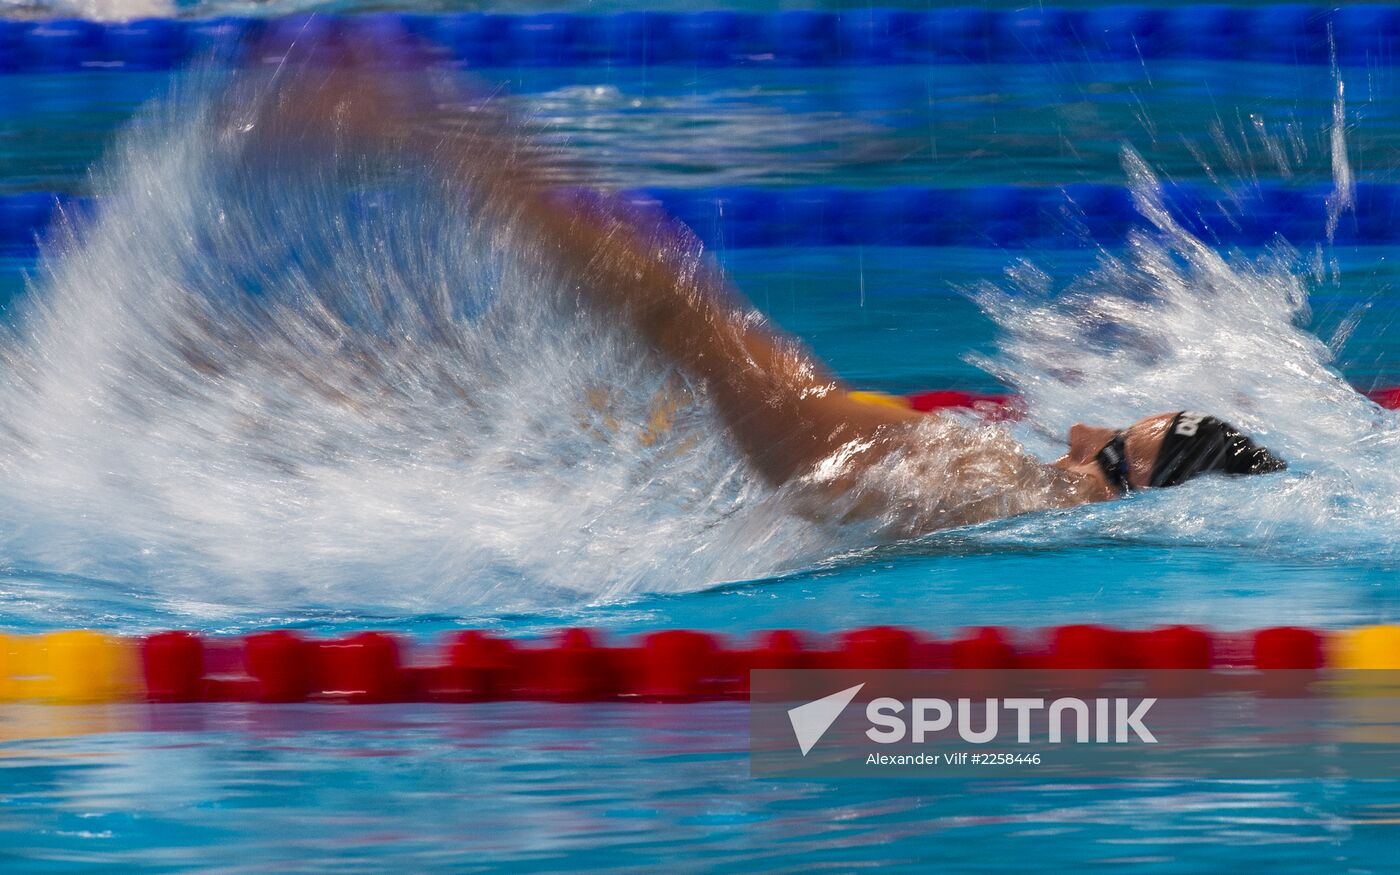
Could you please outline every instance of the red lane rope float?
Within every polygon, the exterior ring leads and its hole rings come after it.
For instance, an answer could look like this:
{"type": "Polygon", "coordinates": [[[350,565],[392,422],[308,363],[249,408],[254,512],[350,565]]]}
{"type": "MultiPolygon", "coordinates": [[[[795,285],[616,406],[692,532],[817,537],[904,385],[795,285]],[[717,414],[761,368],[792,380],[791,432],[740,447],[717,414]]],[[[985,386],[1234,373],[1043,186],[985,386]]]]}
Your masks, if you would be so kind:
{"type": "Polygon", "coordinates": [[[1400,625],[1378,625],[1334,632],[1287,626],[1240,632],[1220,632],[1189,625],[1129,630],[1078,623],[1030,633],[985,626],[944,638],[900,627],[878,626],[825,635],[786,631],[764,632],[743,643],[698,630],[655,631],[612,644],[597,631],[575,627],[536,639],[512,639],[477,630],[454,631],[437,645],[416,644],[389,633],[368,631],[331,639],[314,639],[289,630],[259,632],[240,637],[206,637],[174,630],[136,639],[79,630],[28,636],[0,636],[0,701],[305,702],[473,702],[509,700],[670,702],[745,698],[751,669],[1196,669],[1267,670],[1339,668],[1400,669],[1400,625]]]}
{"type": "MultiPolygon", "coordinates": [[[[1018,397],[1008,394],[980,393],[955,390],[934,390],[899,396],[887,395],[876,392],[865,392],[855,393],[878,403],[888,403],[922,412],[928,412],[944,409],[968,409],[981,413],[987,418],[995,420],[1012,420],[1020,418],[1023,411],[1018,397]]],[[[1384,409],[1400,409],[1400,387],[1386,387],[1365,392],[1366,396],[1384,409]]]]}

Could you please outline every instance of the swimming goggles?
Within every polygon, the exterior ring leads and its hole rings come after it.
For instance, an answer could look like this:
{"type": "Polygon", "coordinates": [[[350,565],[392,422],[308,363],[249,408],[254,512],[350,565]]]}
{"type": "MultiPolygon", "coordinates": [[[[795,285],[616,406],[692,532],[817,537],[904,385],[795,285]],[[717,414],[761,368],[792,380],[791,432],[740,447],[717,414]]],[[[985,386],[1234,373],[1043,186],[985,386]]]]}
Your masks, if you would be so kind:
{"type": "Polygon", "coordinates": [[[1095,461],[1099,466],[1108,482],[1121,495],[1132,491],[1129,479],[1129,467],[1124,434],[1120,431],[1115,433],[1105,446],[1096,454],[1095,461]]]}

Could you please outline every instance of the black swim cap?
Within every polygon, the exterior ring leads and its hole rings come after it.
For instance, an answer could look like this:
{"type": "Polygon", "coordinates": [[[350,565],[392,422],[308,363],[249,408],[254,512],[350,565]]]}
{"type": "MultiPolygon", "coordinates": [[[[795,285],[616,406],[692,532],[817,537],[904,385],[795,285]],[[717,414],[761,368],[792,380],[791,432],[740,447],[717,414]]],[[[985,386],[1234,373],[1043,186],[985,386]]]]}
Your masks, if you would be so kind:
{"type": "Polygon", "coordinates": [[[1220,472],[1235,475],[1261,474],[1284,470],[1288,465],[1264,447],[1256,446],[1252,440],[1227,423],[1215,417],[1183,410],[1174,417],[1163,441],[1153,468],[1150,485],[1154,487],[1177,485],[1203,473],[1220,472]]]}

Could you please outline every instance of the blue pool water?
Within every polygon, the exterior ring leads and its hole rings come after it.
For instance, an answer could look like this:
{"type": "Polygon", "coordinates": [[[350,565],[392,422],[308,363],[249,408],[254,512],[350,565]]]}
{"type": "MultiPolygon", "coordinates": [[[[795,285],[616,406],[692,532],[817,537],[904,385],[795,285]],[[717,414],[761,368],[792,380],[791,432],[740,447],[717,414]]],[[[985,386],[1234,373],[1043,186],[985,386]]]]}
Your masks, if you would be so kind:
{"type": "MultiPolygon", "coordinates": [[[[1282,872],[1389,871],[1393,844],[1394,786],[1323,781],[1287,783],[1231,782],[1046,783],[1041,781],[833,782],[763,781],[748,777],[744,706],[556,706],[515,704],[450,710],[415,707],[235,708],[167,709],[160,724],[136,731],[9,744],[0,853],[17,854],[18,871],[80,871],[104,865],[137,871],[381,871],[386,864],[447,872],[499,869],[652,871],[663,864],[688,870],[797,871],[820,865],[839,870],[878,866],[1000,872],[1008,861],[1034,859],[1041,869],[1118,869],[1129,864],[1148,872],[1214,872],[1226,861],[1250,861],[1282,872]]],[[[115,718],[77,711],[66,718],[81,726],[115,718]]],[[[38,727],[58,736],[63,725],[38,727]]]]}
{"type": "MultiPolygon", "coordinates": [[[[572,623],[628,632],[684,626],[733,635],[770,628],[837,629],[892,622],[941,633],[971,624],[1196,623],[1232,629],[1289,623],[1333,627],[1400,619],[1391,420],[1340,393],[1336,372],[1361,388],[1400,383],[1392,249],[1378,247],[1284,254],[1280,262],[1216,264],[1184,254],[938,249],[797,249],[720,252],[740,289],[856,385],[896,392],[933,388],[1001,389],[1009,379],[1042,404],[1016,436],[1050,454],[1049,432],[1096,412],[1114,422],[1145,405],[1218,404],[1270,431],[1298,463],[1270,484],[1203,484],[1114,506],[1014,520],[880,547],[766,519],[723,471],[723,445],[686,468],[631,458],[618,444],[581,451],[562,409],[579,353],[598,360],[584,377],[654,388],[609,342],[569,324],[521,320],[562,336],[526,347],[509,331],[494,352],[524,373],[490,388],[542,413],[494,444],[440,401],[356,393],[350,353],[291,327],[310,294],[283,277],[347,282],[379,264],[426,284],[439,271],[477,278],[473,254],[429,246],[429,264],[404,263],[393,244],[375,260],[316,229],[290,254],[274,245],[297,222],[319,230],[334,180],[271,168],[263,181],[205,154],[212,130],[187,114],[153,110],[120,142],[115,128],[171,85],[154,74],[8,77],[0,104],[0,191],[102,192],[120,203],[76,244],[55,243],[45,260],[0,261],[0,301],[33,335],[4,347],[5,504],[0,518],[0,629],[25,632],[87,625],[132,634],[172,626],[218,633],[289,624],[318,633],[385,627],[423,639],[466,624],[526,635],[572,623]],[[1191,351],[1144,361],[1089,355],[1095,335],[1039,333],[1084,290],[1159,310],[1164,327],[1139,339],[1191,351]],[[490,461],[504,448],[585,458],[566,477],[507,479],[437,449],[459,443],[490,461]],[[184,332],[203,343],[222,379],[196,385],[166,357],[184,332]],[[720,509],[678,513],[637,471],[665,486],[716,482],[720,509]],[[1069,352],[1100,371],[1075,377],[1089,401],[1075,401],[1042,362],[1069,352]],[[285,375],[322,374],[350,397],[342,408],[285,375]],[[1269,351],[1258,373],[1239,373],[1233,351],[1269,351]],[[252,330],[230,340],[181,308],[252,330]]],[[[2,708],[0,728],[0,861],[5,871],[337,871],[619,868],[842,870],[877,864],[991,871],[1010,859],[1053,869],[1140,865],[1150,871],[1195,872],[1255,862],[1283,872],[1391,870],[1399,787],[1380,782],[761,781],[748,777],[746,710],[736,703],[661,706],[505,704],[471,706],[2,708]]],[[[1325,68],[1160,64],[766,72],[560,71],[504,74],[516,98],[611,182],[628,185],[1124,182],[1123,144],[1168,180],[1331,180],[1335,81],[1325,68]]],[[[1393,182],[1395,75],[1369,68],[1347,78],[1347,155],[1357,178],[1393,182]]],[[[422,361],[469,378],[410,324],[406,350],[355,347],[399,381],[425,380],[422,361]]],[[[385,216],[380,231],[431,244],[455,228],[450,208],[425,198],[422,214],[385,216]]]]}
{"type": "MultiPolygon", "coordinates": [[[[1303,182],[1330,180],[1328,140],[1335,86],[1328,67],[1246,63],[1160,61],[1149,64],[998,64],[907,67],[772,69],[659,67],[655,68],[505,69],[485,73],[508,88],[505,99],[537,116],[553,139],[579,147],[604,180],[626,186],[818,183],[832,185],[961,185],[995,183],[1058,185],[1076,182],[1123,182],[1118,150],[1129,142],[1164,176],[1182,181],[1265,178],[1303,182]]],[[[62,75],[7,75],[0,105],[0,192],[31,190],[81,192],[87,188],[83,170],[99,158],[114,126],[168,88],[168,74],[88,71],[62,75]]],[[[1400,137],[1400,77],[1391,66],[1346,68],[1350,158],[1361,178],[1385,179],[1389,152],[1400,137]]]]}

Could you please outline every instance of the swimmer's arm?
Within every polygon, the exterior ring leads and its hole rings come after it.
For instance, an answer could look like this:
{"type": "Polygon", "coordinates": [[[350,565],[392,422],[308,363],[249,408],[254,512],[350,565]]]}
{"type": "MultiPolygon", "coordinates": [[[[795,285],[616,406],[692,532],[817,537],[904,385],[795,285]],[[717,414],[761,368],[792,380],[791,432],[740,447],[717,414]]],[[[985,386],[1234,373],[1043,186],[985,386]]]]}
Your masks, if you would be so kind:
{"type": "Polygon", "coordinates": [[[415,154],[432,164],[450,184],[460,184],[479,204],[533,239],[533,250],[549,257],[565,277],[575,282],[581,300],[604,318],[627,320],[650,346],[708,388],[724,421],[759,473],[776,485],[805,472],[853,440],[869,444],[847,461],[847,473],[879,458],[898,442],[918,413],[850,399],[847,389],[802,342],[770,326],[727,284],[717,267],[698,255],[684,231],[601,211],[566,207],[554,191],[554,172],[509,121],[486,102],[451,120],[416,96],[430,91],[423,82],[413,82],[395,98],[384,86],[384,79],[361,70],[338,70],[282,101],[276,118],[293,132],[311,129],[372,144],[386,154],[415,154]]]}
{"type": "Polygon", "coordinates": [[[548,180],[525,161],[497,160],[483,168],[472,160],[483,151],[475,148],[463,155],[461,178],[492,188],[486,200],[500,205],[504,217],[533,232],[540,252],[548,253],[577,286],[580,298],[607,318],[627,319],[650,345],[710,389],[720,415],[759,473],[779,485],[835,457],[842,463],[820,473],[819,488],[808,493],[804,511],[815,517],[865,518],[892,514],[890,523],[907,535],[980,522],[1031,509],[1074,506],[1094,499],[1092,482],[1046,466],[1013,446],[959,454],[937,476],[956,479],[962,468],[993,469],[977,478],[1002,484],[984,497],[963,496],[929,513],[862,481],[864,470],[894,452],[928,441],[928,436],[911,427],[926,414],[858,400],[805,344],[771,326],[744,301],[682,231],[605,210],[566,207],[550,196],[548,180]],[[1020,495],[1037,497],[1023,506],[1007,498],[1020,495]],[[855,496],[856,504],[833,499],[855,496]]]}
{"type": "Polygon", "coordinates": [[[709,389],[726,424],[757,469],[772,483],[781,483],[808,470],[851,441],[872,441],[849,461],[855,467],[874,461],[903,430],[895,427],[919,418],[914,412],[860,402],[850,397],[846,388],[804,344],[768,325],[724,280],[719,270],[692,249],[677,230],[639,225],[633,220],[565,210],[537,193],[542,189],[527,184],[511,193],[524,223],[537,231],[541,247],[552,253],[568,274],[578,278],[580,297],[605,316],[628,319],[650,345],[709,389]]]}

